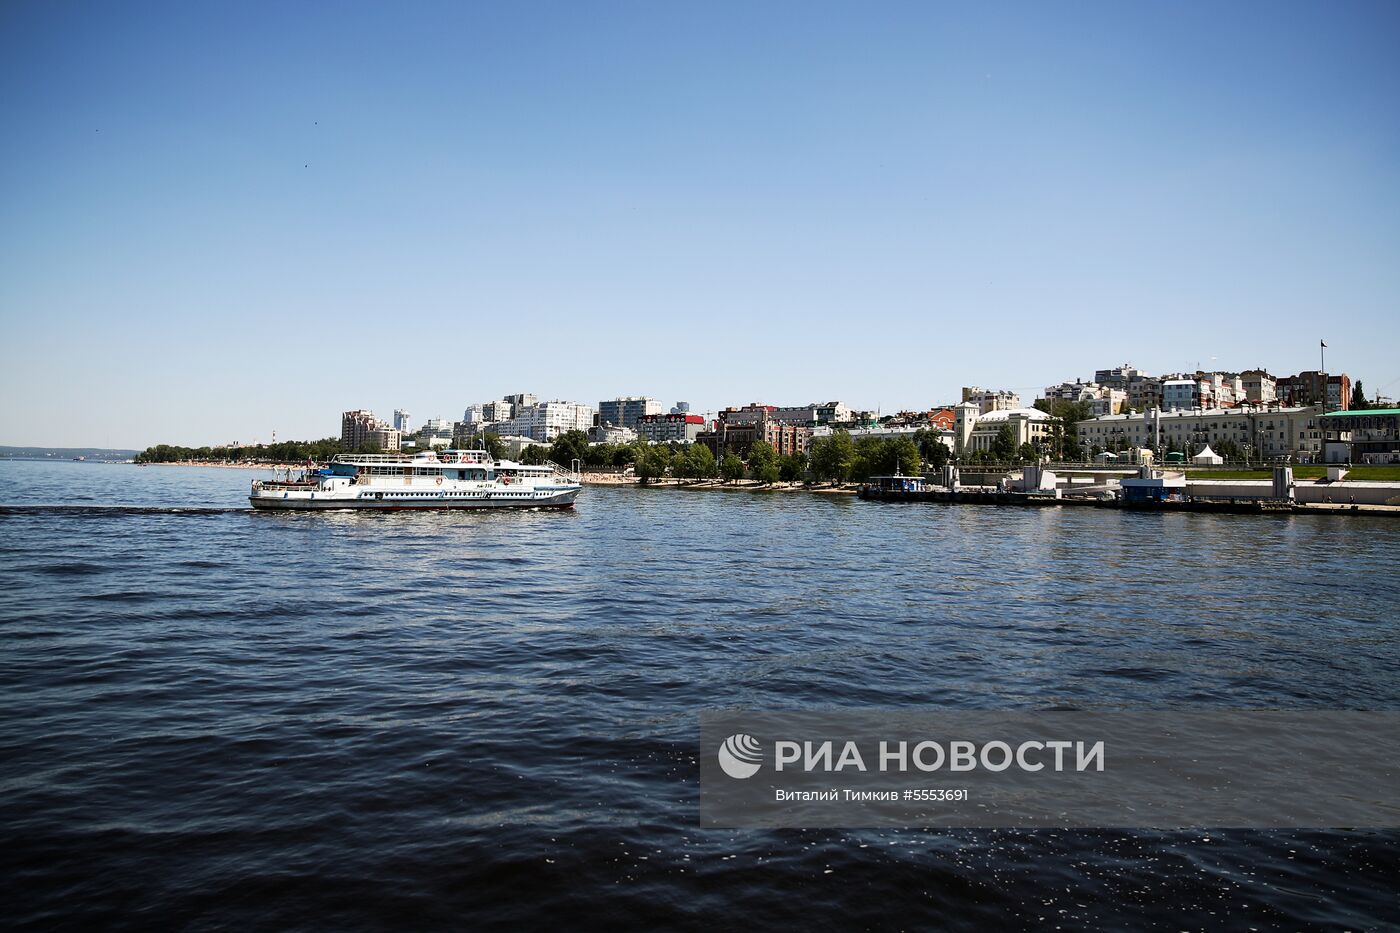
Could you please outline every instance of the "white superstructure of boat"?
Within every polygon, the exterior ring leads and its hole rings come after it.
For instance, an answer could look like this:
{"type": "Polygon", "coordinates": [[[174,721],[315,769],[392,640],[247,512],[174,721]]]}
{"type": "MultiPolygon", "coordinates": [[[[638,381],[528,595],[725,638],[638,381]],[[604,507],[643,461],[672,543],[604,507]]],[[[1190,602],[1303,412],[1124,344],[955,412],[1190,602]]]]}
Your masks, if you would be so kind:
{"type": "Polygon", "coordinates": [[[253,481],[249,499],[255,509],[309,510],[320,509],[374,509],[378,510],[571,507],[582,487],[577,471],[567,471],[552,463],[536,465],[494,459],[484,450],[448,450],[413,454],[361,454],[336,456],[326,468],[308,468],[300,477],[253,481]]]}

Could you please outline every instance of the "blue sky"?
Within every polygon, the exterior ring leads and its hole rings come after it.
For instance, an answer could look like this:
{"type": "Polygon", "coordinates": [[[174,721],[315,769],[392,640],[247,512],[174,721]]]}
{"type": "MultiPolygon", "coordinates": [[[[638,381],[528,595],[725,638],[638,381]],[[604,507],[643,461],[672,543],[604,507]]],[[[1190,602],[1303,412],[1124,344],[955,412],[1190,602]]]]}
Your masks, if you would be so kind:
{"type": "Polygon", "coordinates": [[[1264,366],[1281,375],[1316,366],[1318,338],[1328,339],[1328,366],[1400,395],[1400,5],[1392,3],[963,3],[88,4],[12,1],[0,6],[0,320],[4,336],[0,443],[116,446],[329,436],[345,407],[459,417],[464,404],[522,390],[591,403],[623,393],[689,400],[699,411],[757,399],[785,405],[832,397],[884,411],[951,400],[963,384],[1033,389],[1127,360],[1151,371],[1264,366]]]}

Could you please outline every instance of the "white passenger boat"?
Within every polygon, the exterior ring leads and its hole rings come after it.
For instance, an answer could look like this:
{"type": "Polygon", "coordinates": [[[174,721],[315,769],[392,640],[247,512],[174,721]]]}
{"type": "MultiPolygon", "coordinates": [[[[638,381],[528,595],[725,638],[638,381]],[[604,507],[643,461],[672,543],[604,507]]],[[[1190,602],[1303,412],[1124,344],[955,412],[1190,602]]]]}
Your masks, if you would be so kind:
{"type": "Polygon", "coordinates": [[[552,464],[532,465],[494,459],[484,450],[447,450],[410,455],[388,454],[338,455],[325,469],[308,469],[297,478],[252,481],[250,501],[255,509],[305,510],[318,509],[374,509],[378,510],[571,507],[581,489],[580,476],[552,464]]]}

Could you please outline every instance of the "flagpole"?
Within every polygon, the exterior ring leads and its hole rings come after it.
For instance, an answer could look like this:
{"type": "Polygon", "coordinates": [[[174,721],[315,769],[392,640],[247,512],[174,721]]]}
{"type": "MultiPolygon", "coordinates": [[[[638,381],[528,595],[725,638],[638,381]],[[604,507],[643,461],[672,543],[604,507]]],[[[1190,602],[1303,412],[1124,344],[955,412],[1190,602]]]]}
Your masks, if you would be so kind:
{"type": "Polygon", "coordinates": [[[1329,382],[1326,371],[1325,362],[1325,351],[1326,347],[1325,340],[1320,340],[1320,369],[1319,374],[1322,387],[1322,405],[1324,414],[1328,413],[1329,391],[1329,382]]]}

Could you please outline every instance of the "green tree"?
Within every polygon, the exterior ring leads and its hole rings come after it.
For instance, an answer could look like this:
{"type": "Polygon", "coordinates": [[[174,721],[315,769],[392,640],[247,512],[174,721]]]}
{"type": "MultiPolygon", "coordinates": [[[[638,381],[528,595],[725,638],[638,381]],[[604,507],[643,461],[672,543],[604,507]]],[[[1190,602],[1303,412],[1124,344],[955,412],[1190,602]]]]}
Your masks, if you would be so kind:
{"type": "Polygon", "coordinates": [[[892,452],[898,472],[907,476],[917,476],[923,473],[922,454],[917,444],[910,437],[900,437],[892,440],[892,452]]]}
{"type": "Polygon", "coordinates": [[[1003,463],[1010,462],[1015,458],[1017,447],[1015,440],[1015,433],[1011,425],[1008,423],[1001,426],[992,442],[991,451],[994,460],[1003,463]]]}
{"type": "Polygon", "coordinates": [[[688,475],[700,479],[715,477],[718,468],[714,455],[707,445],[696,443],[691,445],[684,455],[688,475]]]}
{"type": "Polygon", "coordinates": [[[1353,383],[1352,392],[1349,404],[1349,408],[1353,410],[1363,410],[1372,408],[1373,404],[1367,399],[1364,392],[1362,380],[1358,379],[1353,383]]]}
{"type": "Polygon", "coordinates": [[[936,430],[927,430],[921,429],[915,434],[913,439],[918,448],[922,460],[927,462],[933,470],[939,470],[951,460],[952,453],[948,446],[943,442],[941,433],[936,430]]]}
{"type": "Polygon", "coordinates": [[[549,459],[563,466],[569,466],[574,459],[586,462],[589,446],[585,432],[575,429],[558,435],[551,446],[549,459]]]}
{"type": "Polygon", "coordinates": [[[780,472],[777,462],[777,453],[771,444],[765,441],[757,441],[752,444],[749,452],[748,467],[749,477],[769,486],[779,478],[780,472]]]}
{"type": "Polygon", "coordinates": [[[855,445],[847,431],[838,429],[831,434],[813,441],[810,450],[810,468],[814,476],[820,480],[843,483],[849,479],[855,466],[855,445]]]}
{"type": "Polygon", "coordinates": [[[919,475],[923,471],[919,448],[912,439],[907,437],[893,438],[882,438],[864,437],[855,443],[855,461],[851,473],[852,477],[858,480],[865,480],[877,475],[919,475]]]}
{"type": "Polygon", "coordinates": [[[693,467],[692,462],[688,456],[682,454],[672,458],[671,465],[671,474],[677,478],[694,478],[693,467]]]}
{"type": "Polygon", "coordinates": [[[1022,444],[1018,451],[1018,459],[1022,462],[1036,462],[1039,458],[1039,452],[1033,444],[1028,442],[1022,444]]]}
{"type": "Polygon", "coordinates": [[[665,475],[666,464],[659,448],[646,447],[639,450],[635,463],[635,472],[643,484],[647,484],[665,475]]]}
{"type": "MultiPolygon", "coordinates": [[[[346,452],[337,438],[327,438],[315,441],[286,441],[275,444],[234,447],[215,447],[203,446],[195,448],[161,444],[148,448],[135,456],[136,462],[145,463],[177,462],[190,460],[298,463],[310,460],[320,463],[346,452]]],[[[368,452],[380,452],[376,449],[368,452]]]]}
{"type": "Polygon", "coordinates": [[[933,469],[940,469],[947,462],[951,455],[947,445],[943,443],[941,433],[936,429],[921,429],[915,432],[912,440],[918,449],[922,461],[928,462],[933,469]]]}
{"type": "Polygon", "coordinates": [[[1067,461],[1081,461],[1085,459],[1085,453],[1078,436],[1077,423],[1091,416],[1091,408],[1087,402],[1070,402],[1063,400],[1037,399],[1034,403],[1034,407],[1051,415],[1053,419],[1049,428],[1051,458],[1067,461]]]}
{"type": "Polygon", "coordinates": [[[1240,461],[1244,460],[1244,456],[1243,451],[1235,441],[1228,438],[1217,441],[1212,447],[1225,461],[1240,461]]]}
{"type": "Polygon", "coordinates": [[[744,462],[730,451],[724,457],[719,466],[720,473],[725,482],[732,482],[743,478],[745,471],[744,462]]]}
{"type": "Polygon", "coordinates": [[[806,455],[801,452],[781,457],[778,462],[779,478],[785,482],[794,482],[802,479],[806,473],[807,461],[806,455]]]}
{"type": "Polygon", "coordinates": [[[874,438],[866,436],[854,441],[854,456],[850,474],[851,478],[859,482],[867,481],[870,476],[883,472],[881,461],[882,446],[881,442],[874,438]]]}

